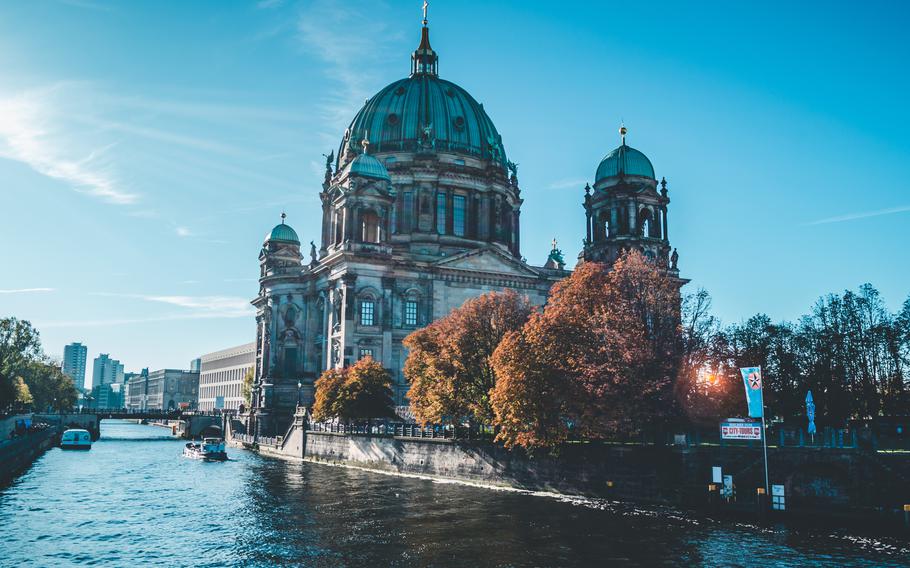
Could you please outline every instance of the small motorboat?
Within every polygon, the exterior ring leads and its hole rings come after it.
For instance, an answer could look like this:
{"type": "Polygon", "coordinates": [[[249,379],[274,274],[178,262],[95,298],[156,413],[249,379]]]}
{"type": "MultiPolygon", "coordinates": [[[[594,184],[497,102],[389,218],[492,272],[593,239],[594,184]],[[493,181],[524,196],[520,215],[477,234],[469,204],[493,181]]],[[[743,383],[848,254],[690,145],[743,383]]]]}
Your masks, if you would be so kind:
{"type": "Polygon", "coordinates": [[[223,439],[215,438],[204,438],[201,443],[188,442],[185,446],[183,453],[184,457],[213,461],[223,461],[227,459],[227,455],[225,449],[225,443],[223,439]]]}
{"type": "Polygon", "coordinates": [[[91,449],[92,441],[90,432],[84,429],[68,429],[62,434],[60,446],[63,450],[86,450],[91,449]]]}

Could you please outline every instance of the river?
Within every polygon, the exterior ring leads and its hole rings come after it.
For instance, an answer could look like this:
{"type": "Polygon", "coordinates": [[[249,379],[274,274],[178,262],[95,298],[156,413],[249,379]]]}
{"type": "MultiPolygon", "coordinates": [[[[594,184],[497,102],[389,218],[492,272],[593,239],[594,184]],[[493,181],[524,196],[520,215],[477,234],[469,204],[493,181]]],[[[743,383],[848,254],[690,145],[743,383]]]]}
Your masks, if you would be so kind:
{"type": "Polygon", "coordinates": [[[103,421],[101,438],[88,452],[49,451],[12,484],[0,490],[0,565],[13,567],[113,566],[117,567],[176,566],[466,566],[832,566],[910,566],[910,542],[855,536],[849,532],[757,526],[692,517],[671,509],[636,507],[602,501],[496,490],[380,474],[318,464],[300,464],[265,458],[245,450],[229,449],[229,462],[205,463],[181,457],[182,442],[171,437],[169,430],[126,422],[103,421]]]}

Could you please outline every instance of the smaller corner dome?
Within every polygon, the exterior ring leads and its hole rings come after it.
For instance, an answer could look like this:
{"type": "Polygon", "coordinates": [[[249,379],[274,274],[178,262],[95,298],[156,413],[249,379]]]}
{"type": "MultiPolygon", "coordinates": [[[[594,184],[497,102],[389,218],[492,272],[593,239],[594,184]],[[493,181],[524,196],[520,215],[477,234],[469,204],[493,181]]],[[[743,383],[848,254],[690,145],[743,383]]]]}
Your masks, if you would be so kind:
{"type": "Polygon", "coordinates": [[[619,176],[639,176],[651,179],[656,179],[653,166],[648,158],[641,152],[624,143],[605,156],[598,166],[595,178],[595,183],[607,178],[619,176]]]}
{"type": "Polygon", "coordinates": [[[299,238],[295,230],[283,222],[280,224],[275,226],[270,233],[266,236],[265,241],[277,241],[300,244],[299,238]]]}
{"type": "Polygon", "coordinates": [[[385,166],[378,159],[371,155],[366,153],[362,153],[355,157],[351,164],[350,171],[351,174],[387,181],[391,181],[390,176],[385,166]]]}

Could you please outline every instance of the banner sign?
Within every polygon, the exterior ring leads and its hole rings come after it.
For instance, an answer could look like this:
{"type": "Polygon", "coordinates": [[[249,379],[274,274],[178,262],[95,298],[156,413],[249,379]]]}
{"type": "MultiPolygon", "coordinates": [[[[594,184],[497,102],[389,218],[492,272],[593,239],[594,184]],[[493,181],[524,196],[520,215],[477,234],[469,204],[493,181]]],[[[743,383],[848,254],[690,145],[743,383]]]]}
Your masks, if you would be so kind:
{"type": "Polygon", "coordinates": [[[806,410],[808,422],[808,433],[812,435],[816,434],[815,415],[815,406],[812,395],[811,390],[808,390],[806,398],[806,410]]]}
{"type": "Polygon", "coordinates": [[[762,376],[760,367],[748,367],[740,369],[743,379],[745,388],[748,407],[748,413],[750,418],[759,418],[763,417],[762,376]]]}
{"type": "Polygon", "coordinates": [[[721,439],[732,440],[761,440],[761,432],[762,430],[760,422],[731,419],[720,423],[721,439]]]}

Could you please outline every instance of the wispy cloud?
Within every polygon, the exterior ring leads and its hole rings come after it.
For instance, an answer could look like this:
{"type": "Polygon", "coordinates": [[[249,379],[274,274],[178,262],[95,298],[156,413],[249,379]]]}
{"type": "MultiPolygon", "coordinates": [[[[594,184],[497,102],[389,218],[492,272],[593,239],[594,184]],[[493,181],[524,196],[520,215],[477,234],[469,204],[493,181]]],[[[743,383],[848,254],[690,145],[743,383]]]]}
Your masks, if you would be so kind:
{"type": "Polygon", "coordinates": [[[248,298],[228,296],[214,296],[154,295],[143,295],[138,297],[146,301],[162,303],[189,309],[196,311],[197,313],[218,314],[222,317],[242,317],[255,314],[248,298]]]}
{"type": "Polygon", "coordinates": [[[133,318],[119,318],[92,320],[57,321],[39,322],[35,322],[38,327],[42,329],[55,328],[67,328],[102,327],[174,321],[216,319],[230,317],[252,317],[253,313],[227,316],[222,314],[214,313],[197,312],[195,313],[178,313],[156,316],[133,318]]]}
{"type": "Polygon", "coordinates": [[[184,238],[194,236],[193,232],[187,227],[183,226],[179,226],[175,228],[175,233],[180,237],[184,238]]]}
{"type": "Polygon", "coordinates": [[[548,189],[561,190],[559,189],[583,188],[587,180],[580,178],[568,178],[555,181],[549,184],[548,189]]]}
{"type": "Polygon", "coordinates": [[[817,225],[850,221],[867,218],[906,212],[910,212],[910,205],[870,211],[853,213],[826,218],[810,222],[805,224],[810,226],[817,225]]]}
{"type": "Polygon", "coordinates": [[[332,130],[330,136],[333,143],[338,131],[345,127],[355,109],[359,108],[375,87],[378,77],[368,70],[389,56],[389,46],[402,38],[401,32],[390,31],[386,23],[374,17],[375,11],[384,9],[373,1],[360,6],[329,0],[321,0],[314,3],[301,13],[297,26],[300,40],[305,50],[314,54],[327,64],[327,76],[340,84],[340,88],[333,91],[332,96],[322,103],[321,108],[328,127],[332,130]]]}
{"type": "MultiPolygon", "coordinates": [[[[90,295],[117,298],[133,299],[158,304],[163,304],[184,309],[181,313],[162,316],[167,319],[222,318],[247,317],[255,314],[255,310],[250,304],[249,298],[236,296],[208,295],[200,296],[141,294],[97,292],[90,295]]],[[[147,318],[141,318],[136,321],[154,321],[147,318]]],[[[122,320],[129,323],[134,320],[122,320]]],[[[155,318],[160,316],[151,316],[155,318]]]]}
{"type": "Polygon", "coordinates": [[[16,294],[35,293],[52,292],[56,289],[45,287],[37,287],[35,288],[9,289],[0,289],[0,294],[16,294]]]}
{"type": "Polygon", "coordinates": [[[285,0],[259,0],[256,6],[260,9],[267,9],[280,7],[285,4],[285,0]]]}
{"type": "Polygon", "coordinates": [[[24,163],[40,174],[65,182],[76,190],[114,204],[132,204],[138,200],[138,196],[122,187],[115,177],[111,163],[106,154],[112,146],[106,144],[87,151],[83,148],[86,141],[68,135],[60,128],[59,121],[61,113],[57,112],[53,98],[57,86],[48,89],[24,92],[12,97],[0,98],[0,157],[24,163]]]}
{"type": "Polygon", "coordinates": [[[87,0],[58,0],[58,2],[65,5],[87,10],[103,12],[108,12],[112,11],[112,7],[109,5],[87,0]]]}

